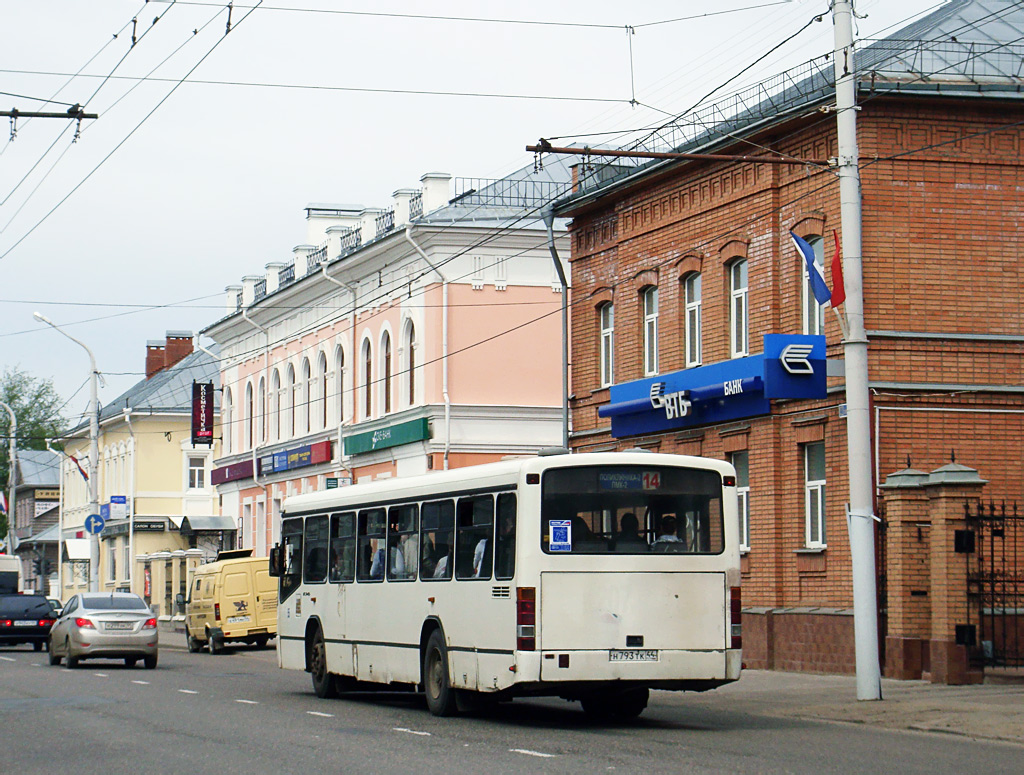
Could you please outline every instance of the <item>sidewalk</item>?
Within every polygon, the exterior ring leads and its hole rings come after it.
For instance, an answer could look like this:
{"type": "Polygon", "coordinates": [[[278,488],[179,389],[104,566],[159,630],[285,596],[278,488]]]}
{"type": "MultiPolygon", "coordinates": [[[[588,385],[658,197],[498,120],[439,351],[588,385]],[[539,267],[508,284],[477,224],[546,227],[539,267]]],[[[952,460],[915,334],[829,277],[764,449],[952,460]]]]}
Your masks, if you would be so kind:
{"type": "MultiPolygon", "coordinates": [[[[744,670],[741,680],[705,695],[689,695],[711,703],[729,702],[748,713],[811,720],[865,724],[883,728],[952,734],[983,740],[1003,741],[1024,745],[1024,671],[991,671],[983,685],[950,686],[919,681],[882,680],[882,701],[857,701],[855,677],[755,670],[744,670]]],[[[186,650],[184,631],[177,623],[161,622],[160,643],[162,648],[186,650]]]]}

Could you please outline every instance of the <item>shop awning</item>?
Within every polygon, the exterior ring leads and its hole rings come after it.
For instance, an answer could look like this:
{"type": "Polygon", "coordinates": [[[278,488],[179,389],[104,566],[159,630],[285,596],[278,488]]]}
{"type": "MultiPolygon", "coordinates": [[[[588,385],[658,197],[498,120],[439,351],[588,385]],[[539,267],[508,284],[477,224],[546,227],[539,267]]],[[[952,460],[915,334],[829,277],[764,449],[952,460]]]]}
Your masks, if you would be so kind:
{"type": "Polygon", "coordinates": [[[229,516],[217,515],[219,516],[192,516],[183,518],[181,524],[180,531],[182,535],[189,535],[200,532],[235,531],[237,528],[233,518],[229,516]]]}

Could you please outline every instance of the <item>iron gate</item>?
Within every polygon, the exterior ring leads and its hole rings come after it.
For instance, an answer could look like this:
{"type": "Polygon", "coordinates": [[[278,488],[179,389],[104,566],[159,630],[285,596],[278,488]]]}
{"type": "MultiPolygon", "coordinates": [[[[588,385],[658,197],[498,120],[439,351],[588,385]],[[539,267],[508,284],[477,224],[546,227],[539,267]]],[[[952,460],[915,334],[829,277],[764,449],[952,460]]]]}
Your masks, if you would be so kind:
{"type": "Polygon", "coordinates": [[[997,506],[980,502],[975,507],[965,503],[966,530],[956,531],[954,551],[966,554],[968,622],[956,627],[957,642],[969,647],[972,664],[989,668],[1007,668],[1024,666],[1024,552],[1024,518],[1018,513],[1017,504],[997,506]]]}

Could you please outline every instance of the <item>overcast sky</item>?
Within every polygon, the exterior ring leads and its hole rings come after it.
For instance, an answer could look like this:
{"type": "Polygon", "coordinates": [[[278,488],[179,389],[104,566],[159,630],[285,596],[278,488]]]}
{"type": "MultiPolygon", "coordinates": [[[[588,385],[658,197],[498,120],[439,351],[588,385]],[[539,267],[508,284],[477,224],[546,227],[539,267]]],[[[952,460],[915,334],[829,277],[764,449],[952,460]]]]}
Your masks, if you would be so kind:
{"type": "MultiPolygon", "coordinates": [[[[757,61],[729,87],[754,82],[831,50],[833,31],[827,0],[735,0],[712,3],[681,0],[556,2],[531,0],[473,2],[390,0],[275,0],[250,13],[251,0],[233,8],[231,34],[225,35],[227,7],[205,2],[145,2],[137,0],[0,0],[0,107],[61,112],[77,102],[101,118],[83,122],[81,136],[73,143],[74,121],[20,118],[13,143],[4,118],[0,133],[0,368],[16,366],[53,380],[73,420],[87,405],[88,360],[83,349],[31,318],[37,309],[92,348],[107,382],[100,400],[109,401],[142,377],[146,340],[163,338],[167,330],[200,330],[223,315],[223,288],[247,274],[263,274],[266,262],[290,260],[292,247],[305,241],[304,206],[314,201],[388,207],[394,189],[418,186],[422,173],[439,170],[456,176],[497,178],[531,162],[524,145],[555,135],[561,144],[615,142],[615,133],[658,124],[757,61]],[[515,96],[463,96],[409,92],[441,92],[515,96]],[[410,14],[481,19],[408,18],[410,14]],[[825,18],[796,35],[818,13],[825,18]]],[[[863,38],[882,37],[940,3],[931,0],[860,0],[858,33],[863,38]]]]}

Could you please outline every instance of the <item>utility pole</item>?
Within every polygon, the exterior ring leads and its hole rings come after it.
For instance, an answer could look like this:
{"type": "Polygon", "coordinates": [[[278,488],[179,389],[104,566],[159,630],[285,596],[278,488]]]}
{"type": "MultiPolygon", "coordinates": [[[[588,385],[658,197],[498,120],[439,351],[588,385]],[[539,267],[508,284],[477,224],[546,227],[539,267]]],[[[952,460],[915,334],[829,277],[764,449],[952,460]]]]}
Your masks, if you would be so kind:
{"type": "Polygon", "coordinates": [[[17,421],[13,408],[0,400],[0,406],[8,412],[10,420],[9,433],[9,471],[8,475],[9,493],[7,508],[7,534],[3,537],[6,542],[8,553],[13,554],[14,547],[12,539],[14,526],[16,521],[15,501],[16,495],[17,449],[16,441],[17,431],[17,421]]]}
{"type": "Polygon", "coordinates": [[[845,308],[848,330],[844,343],[846,389],[849,487],[849,508],[848,527],[851,549],[857,700],[880,700],[881,694],[878,641],[874,527],[868,375],[868,343],[864,321],[861,215],[861,194],[856,127],[856,92],[852,24],[852,0],[833,0],[838,157],[843,266],[846,295],[845,308]]]}

